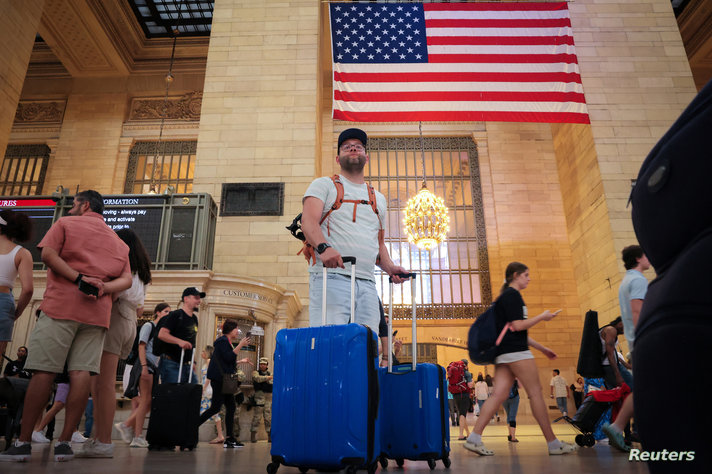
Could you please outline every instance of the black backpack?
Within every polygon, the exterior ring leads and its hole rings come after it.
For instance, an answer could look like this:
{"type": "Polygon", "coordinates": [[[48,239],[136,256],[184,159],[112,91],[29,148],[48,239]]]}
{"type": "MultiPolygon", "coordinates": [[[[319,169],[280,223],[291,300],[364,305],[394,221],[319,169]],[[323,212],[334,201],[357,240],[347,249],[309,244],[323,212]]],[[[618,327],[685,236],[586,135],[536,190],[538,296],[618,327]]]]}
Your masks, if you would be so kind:
{"type": "MultiPolygon", "coordinates": [[[[152,351],[154,355],[159,357],[168,351],[168,343],[164,342],[158,337],[155,337],[153,342],[152,351]]],[[[154,329],[156,336],[158,336],[160,329],[164,327],[166,322],[169,317],[171,317],[172,313],[170,313],[162,318],[156,325],[154,329]]]]}
{"type": "MultiPolygon", "coordinates": [[[[138,348],[139,344],[140,330],[136,334],[131,351],[126,359],[126,365],[134,365],[138,358],[138,348]]],[[[152,330],[148,340],[153,339],[156,333],[156,325],[150,321],[147,323],[152,325],[152,330]]]]}
{"type": "Polygon", "coordinates": [[[160,329],[164,327],[169,318],[174,317],[176,312],[179,322],[183,319],[185,312],[179,309],[171,312],[160,320],[156,325],[154,329],[155,336],[153,343],[153,349],[152,351],[155,356],[161,356],[168,351],[170,344],[163,341],[158,337],[157,337],[160,331],[160,329]]]}
{"type": "Polygon", "coordinates": [[[499,345],[505,332],[511,328],[507,323],[499,334],[497,330],[497,316],[495,310],[496,300],[490,307],[475,320],[470,329],[468,335],[468,348],[469,356],[473,363],[480,365],[489,365],[494,363],[495,359],[499,354],[499,345]]]}

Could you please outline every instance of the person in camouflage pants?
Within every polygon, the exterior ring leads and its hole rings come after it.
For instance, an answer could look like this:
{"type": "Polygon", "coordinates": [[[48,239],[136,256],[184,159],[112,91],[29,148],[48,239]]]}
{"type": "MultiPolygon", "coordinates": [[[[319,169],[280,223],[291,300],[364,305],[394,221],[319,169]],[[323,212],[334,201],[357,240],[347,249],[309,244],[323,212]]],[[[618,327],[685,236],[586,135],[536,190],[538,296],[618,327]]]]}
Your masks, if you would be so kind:
{"type": "Polygon", "coordinates": [[[268,369],[269,360],[264,357],[259,360],[258,370],[253,371],[252,377],[255,394],[255,399],[256,405],[254,409],[251,427],[251,443],[257,442],[257,432],[260,421],[260,415],[263,415],[265,428],[268,436],[268,442],[271,442],[271,410],[272,398],[273,378],[268,369]]]}

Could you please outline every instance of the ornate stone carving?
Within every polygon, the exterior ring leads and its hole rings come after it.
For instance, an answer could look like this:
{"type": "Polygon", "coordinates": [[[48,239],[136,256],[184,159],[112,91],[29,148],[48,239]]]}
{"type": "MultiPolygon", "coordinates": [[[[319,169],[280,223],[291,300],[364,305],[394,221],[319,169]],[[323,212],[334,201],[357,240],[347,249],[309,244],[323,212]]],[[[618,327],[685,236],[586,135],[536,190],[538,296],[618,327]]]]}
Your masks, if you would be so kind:
{"type": "Polygon", "coordinates": [[[202,92],[195,91],[178,97],[168,97],[167,102],[163,97],[135,98],[132,100],[129,118],[129,121],[151,121],[160,120],[164,117],[169,120],[199,121],[202,102],[202,92]]]}
{"type": "Polygon", "coordinates": [[[38,100],[36,101],[20,101],[17,108],[15,118],[15,124],[34,124],[61,123],[66,105],[66,100],[38,100]]]}

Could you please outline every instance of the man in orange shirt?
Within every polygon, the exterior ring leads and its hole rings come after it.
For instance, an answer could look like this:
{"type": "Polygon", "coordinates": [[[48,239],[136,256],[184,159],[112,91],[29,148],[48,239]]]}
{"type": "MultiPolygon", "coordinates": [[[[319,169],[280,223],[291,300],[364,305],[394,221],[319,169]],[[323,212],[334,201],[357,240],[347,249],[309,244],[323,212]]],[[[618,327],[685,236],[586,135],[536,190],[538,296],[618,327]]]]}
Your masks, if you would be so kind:
{"type": "Polygon", "coordinates": [[[132,282],[127,246],[103,220],[103,198],[97,191],[87,190],[77,194],[68,216],[60,218],[50,229],[39,244],[42,260],[47,266],[47,283],[37,322],[30,337],[28,355],[25,368],[34,372],[25,398],[22,428],[18,441],[0,456],[0,461],[27,461],[31,454],[31,433],[35,422],[47,402],[56,373],[61,373],[66,363],[70,377],[70,391],[67,399],[65,424],[54,449],[55,461],[67,461],[74,457],[70,444],[71,435],[79,422],[89,395],[90,374],[99,372],[104,336],[109,325],[112,301],[111,294],[130,287],[132,282]]]}

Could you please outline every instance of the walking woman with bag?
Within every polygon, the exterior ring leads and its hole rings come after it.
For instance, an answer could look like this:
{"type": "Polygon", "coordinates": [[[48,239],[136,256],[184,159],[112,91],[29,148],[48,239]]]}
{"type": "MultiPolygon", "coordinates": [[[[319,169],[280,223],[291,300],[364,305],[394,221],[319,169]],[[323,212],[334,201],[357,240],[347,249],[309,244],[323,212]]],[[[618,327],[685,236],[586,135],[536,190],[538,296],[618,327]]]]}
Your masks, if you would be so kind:
{"type": "MultiPolygon", "coordinates": [[[[244,346],[248,345],[251,341],[249,337],[244,337],[233,349],[233,344],[239,337],[241,333],[235,321],[228,319],[223,323],[221,336],[216,339],[213,345],[214,351],[208,366],[207,374],[212,390],[212,398],[210,408],[203,412],[200,417],[200,425],[220,411],[221,406],[225,403],[226,411],[226,420],[233,420],[236,408],[235,395],[238,386],[228,387],[231,381],[227,380],[224,387],[224,379],[233,376],[237,370],[237,363],[251,363],[249,359],[245,358],[238,361],[236,356],[244,346]]],[[[244,446],[234,438],[234,423],[226,423],[226,438],[223,445],[226,448],[234,448],[244,446]]]]}
{"type": "Polygon", "coordinates": [[[501,341],[499,353],[495,360],[494,392],[483,405],[474,427],[463,447],[485,457],[495,453],[485,447],[481,438],[483,431],[501,404],[507,399],[516,376],[529,395],[532,412],[540,427],[548,445],[549,455],[567,454],[576,450],[576,446],[557,439],[553,432],[543,397],[538,371],[529,346],[534,347],[552,360],[558,356],[550,349],[528,337],[527,330],[538,323],[553,319],[558,312],[545,311],[537,316],[528,319],[527,308],[520,292],[528,286],[530,279],[528,268],[523,263],[513,262],[507,266],[505,274],[505,283],[495,305],[498,332],[502,330],[507,322],[511,324],[512,332],[507,332],[501,341]]]}

